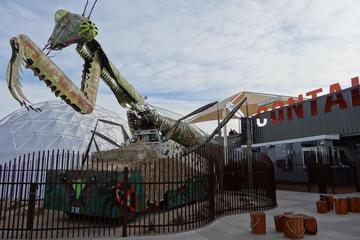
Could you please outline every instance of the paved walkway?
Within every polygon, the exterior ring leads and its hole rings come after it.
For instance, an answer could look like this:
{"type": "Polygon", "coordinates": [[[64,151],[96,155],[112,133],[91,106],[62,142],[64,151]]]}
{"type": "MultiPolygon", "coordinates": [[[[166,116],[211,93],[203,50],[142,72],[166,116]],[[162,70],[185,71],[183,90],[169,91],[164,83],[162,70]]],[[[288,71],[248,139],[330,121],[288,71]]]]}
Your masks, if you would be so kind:
{"type": "MultiPolygon", "coordinates": [[[[217,219],[215,222],[203,228],[188,232],[173,234],[162,235],[142,237],[129,237],[125,239],[138,240],[205,240],[209,239],[213,240],[222,239],[227,240],[266,239],[286,239],[283,234],[275,231],[273,216],[285,211],[310,215],[315,216],[318,223],[318,234],[314,236],[309,235],[305,235],[305,239],[348,240],[360,240],[360,213],[350,213],[346,215],[336,215],[333,211],[326,214],[320,214],[316,213],[316,209],[315,202],[319,199],[319,194],[315,193],[309,193],[286,191],[277,190],[278,206],[271,210],[266,211],[267,219],[267,235],[253,235],[250,231],[250,225],[249,214],[242,214],[229,216],[217,219]]],[[[350,194],[337,194],[336,197],[356,196],[360,198],[360,193],[354,193],[350,194]]]]}

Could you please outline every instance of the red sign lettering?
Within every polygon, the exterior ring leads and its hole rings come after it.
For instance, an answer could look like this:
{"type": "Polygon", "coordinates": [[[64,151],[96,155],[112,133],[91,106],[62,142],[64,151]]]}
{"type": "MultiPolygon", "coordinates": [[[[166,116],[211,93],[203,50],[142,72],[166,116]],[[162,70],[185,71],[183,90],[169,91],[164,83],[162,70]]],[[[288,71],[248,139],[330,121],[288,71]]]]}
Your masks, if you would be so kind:
{"type": "Polygon", "coordinates": [[[329,96],[327,96],[326,101],[324,112],[327,113],[332,111],[332,106],[338,104],[341,110],[346,109],[347,107],[347,105],[341,93],[336,93],[336,98],[334,101],[333,98],[334,94],[329,96]]]}
{"type": "MultiPolygon", "coordinates": [[[[348,105],[341,92],[342,89],[339,83],[334,83],[329,86],[329,91],[330,95],[326,97],[326,100],[324,110],[325,113],[332,112],[333,106],[338,105],[341,110],[347,109],[348,105]]],[[[291,96],[288,100],[287,113],[287,120],[292,122],[293,116],[293,109],[298,119],[302,119],[304,116],[303,104],[302,103],[303,99],[303,95],[301,93],[298,97],[297,103],[291,96]]],[[[277,101],[273,103],[272,108],[273,111],[270,112],[271,120],[274,124],[280,124],[284,119],[284,110],[285,102],[281,101],[277,101]],[[280,107],[280,109],[276,108],[280,107]]],[[[355,77],[351,79],[351,98],[353,107],[360,106],[360,92],[359,77],[355,77]]],[[[318,113],[317,98],[319,93],[323,91],[322,87],[308,92],[307,91],[306,96],[311,96],[310,103],[310,111],[312,116],[316,116],[318,113]]],[[[260,106],[257,112],[256,118],[260,118],[260,113],[268,111],[268,109],[264,106],[260,106]]],[[[257,120],[257,125],[260,127],[266,126],[267,120],[266,118],[261,122],[257,120]]]]}
{"type": "Polygon", "coordinates": [[[271,114],[271,121],[276,124],[277,124],[281,123],[284,119],[284,111],[282,107],[284,106],[284,102],[280,101],[277,101],[273,103],[272,108],[274,110],[277,108],[275,107],[280,107],[279,111],[278,112],[278,118],[276,118],[275,113],[277,111],[272,111],[271,114]]]}
{"type": "Polygon", "coordinates": [[[352,106],[360,106],[360,96],[359,81],[359,77],[355,77],[351,79],[352,85],[351,93],[352,99],[352,106]]]}
{"type": "Polygon", "coordinates": [[[296,116],[300,119],[302,119],[304,115],[303,112],[303,104],[301,103],[303,100],[303,96],[302,94],[298,96],[298,103],[295,103],[295,102],[294,98],[290,97],[288,100],[289,106],[287,108],[287,117],[288,121],[292,121],[292,109],[294,109],[296,116]]]}

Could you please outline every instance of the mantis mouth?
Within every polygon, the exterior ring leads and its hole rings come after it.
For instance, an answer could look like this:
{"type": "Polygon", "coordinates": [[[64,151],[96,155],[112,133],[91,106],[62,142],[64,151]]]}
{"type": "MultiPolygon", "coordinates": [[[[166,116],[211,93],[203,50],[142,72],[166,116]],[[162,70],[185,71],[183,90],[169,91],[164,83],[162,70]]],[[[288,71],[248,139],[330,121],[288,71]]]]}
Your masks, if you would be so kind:
{"type": "Polygon", "coordinates": [[[47,43],[42,50],[44,52],[46,49],[47,51],[46,55],[50,55],[48,54],[52,51],[57,51],[61,50],[66,47],[69,46],[63,43],[55,43],[51,41],[51,38],[50,38],[47,43]]]}
{"type": "Polygon", "coordinates": [[[61,50],[66,47],[74,43],[78,43],[79,45],[79,41],[82,39],[78,36],[76,36],[64,42],[52,41],[51,39],[53,38],[50,38],[47,44],[47,48],[50,50],[61,50]]]}
{"type": "Polygon", "coordinates": [[[61,50],[67,46],[64,44],[62,44],[58,43],[60,44],[50,45],[49,49],[52,50],[56,50],[54,51],[61,50]]]}

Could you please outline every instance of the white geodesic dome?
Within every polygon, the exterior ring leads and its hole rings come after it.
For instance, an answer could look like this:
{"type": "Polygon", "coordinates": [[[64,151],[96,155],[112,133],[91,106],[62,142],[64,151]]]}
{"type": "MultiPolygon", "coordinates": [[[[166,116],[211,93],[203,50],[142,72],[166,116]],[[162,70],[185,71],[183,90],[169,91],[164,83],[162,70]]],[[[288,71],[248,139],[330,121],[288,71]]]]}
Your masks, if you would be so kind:
{"type": "MultiPolygon", "coordinates": [[[[130,133],[127,122],[116,113],[96,105],[94,113],[83,115],[78,113],[62,101],[55,100],[43,102],[33,105],[34,108],[40,108],[42,112],[29,111],[24,107],[11,113],[0,121],[0,165],[20,156],[33,152],[52,150],[63,150],[78,151],[81,153],[85,152],[98,119],[107,120],[124,126],[112,125],[99,122],[96,132],[109,138],[120,145],[126,141],[126,134],[130,137],[130,133]]],[[[117,147],[95,134],[95,140],[100,150],[108,150],[117,147]]],[[[91,152],[97,150],[94,142],[91,148],[91,152]]]]}

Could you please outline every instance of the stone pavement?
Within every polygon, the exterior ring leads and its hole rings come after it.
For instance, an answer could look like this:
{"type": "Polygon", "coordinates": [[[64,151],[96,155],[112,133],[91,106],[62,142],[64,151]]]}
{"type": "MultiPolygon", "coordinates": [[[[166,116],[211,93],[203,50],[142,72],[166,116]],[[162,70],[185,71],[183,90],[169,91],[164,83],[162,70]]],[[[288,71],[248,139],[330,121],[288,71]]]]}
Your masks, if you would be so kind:
{"type": "MultiPolygon", "coordinates": [[[[267,239],[286,239],[283,234],[275,231],[273,216],[285,211],[289,212],[300,213],[315,216],[318,223],[318,234],[314,236],[309,235],[305,235],[304,239],[349,240],[360,240],[360,213],[350,213],[346,215],[336,215],[333,211],[325,214],[317,214],[315,202],[319,199],[319,193],[309,193],[277,190],[278,207],[266,211],[267,223],[267,234],[263,235],[255,235],[250,233],[250,219],[249,214],[240,214],[223,217],[218,219],[209,225],[203,228],[188,232],[172,234],[141,237],[131,237],[125,238],[131,240],[206,240],[224,240],[267,239]]],[[[334,197],[340,197],[355,196],[360,197],[360,193],[352,193],[350,194],[338,194],[334,197]]]]}

